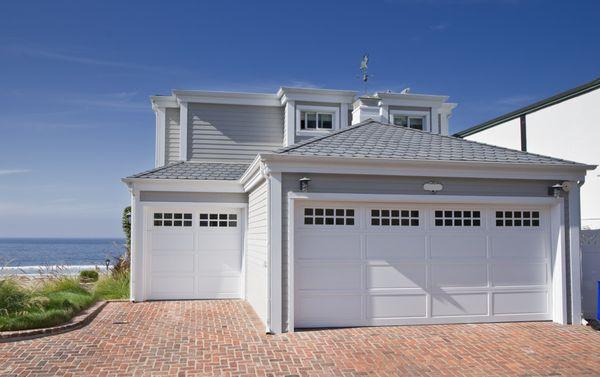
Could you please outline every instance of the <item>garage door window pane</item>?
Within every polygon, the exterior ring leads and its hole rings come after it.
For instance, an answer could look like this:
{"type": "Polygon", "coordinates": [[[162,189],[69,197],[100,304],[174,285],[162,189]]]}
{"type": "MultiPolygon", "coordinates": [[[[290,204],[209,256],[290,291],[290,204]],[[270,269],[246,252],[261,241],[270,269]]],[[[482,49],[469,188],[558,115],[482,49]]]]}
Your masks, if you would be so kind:
{"type": "Polygon", "coordinates": [[[354,225],[354,209],[314,208],[304,208],[304,225],[318,225],[335,226],[354,225]]]}
{"type": "Polygon", "coordinates": [[[433,212],[435,217],[434,221],[435,227],[477,227],[481,226],[481,211],[461,210],[437,210],[433,212]]]}
{"type": "Polygon", "coordinates": [[[401,210],[379,209],[371,209],[370,214],[371,214],[371,218],[370,222],[371,226],[419,226],[419,210],[401,210]]]}
{"type": "Polygon", "coordinates": [[[191,219],[192,213],[167,213],[157,212],[153,214],[153,225],[156,227],[192,227],[192,221],[182,221],[181,219],[187,218],[191,219]]]}
{"type": "Polygon", "coordinates": [[[495,220],[496,227],[540,227],[540,211],[524,211],[496,211],[496,222],[495,220]]]}
{"type": "Polygon", "coordinates": [[[225,228],[238,227],[238,220],[237,214],[219,213],[201,213],[199,216],[199,226],[203,228],[208,227],[214,227],[225,228]]]}

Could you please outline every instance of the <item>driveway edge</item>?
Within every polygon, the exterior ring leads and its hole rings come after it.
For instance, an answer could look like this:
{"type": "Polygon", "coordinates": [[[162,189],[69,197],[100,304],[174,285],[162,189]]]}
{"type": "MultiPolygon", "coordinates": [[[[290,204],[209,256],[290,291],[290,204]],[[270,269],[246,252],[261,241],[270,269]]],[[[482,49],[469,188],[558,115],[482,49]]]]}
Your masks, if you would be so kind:
{"type": "Polygon", "coordinates": [[[83,327],[91,322],[110,301],[100,301],[89,308],[83,311],[74,317],[68,322],[64,324],[46,328],[0,332],[0,343],[12,342],[36,338],[59,334],[71,331],[83,327]]]}

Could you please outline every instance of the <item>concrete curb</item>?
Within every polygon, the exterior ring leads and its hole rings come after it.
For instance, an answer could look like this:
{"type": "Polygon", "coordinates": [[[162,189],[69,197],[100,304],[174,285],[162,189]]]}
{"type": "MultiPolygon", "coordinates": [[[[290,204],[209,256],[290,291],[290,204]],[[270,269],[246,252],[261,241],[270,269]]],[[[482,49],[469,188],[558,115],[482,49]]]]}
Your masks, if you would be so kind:
{"type": "Polygon", "coordinates": [[[74,317],[68,322],[64,324],[47,328],[33,329],[12,331],[0,332],[0,343],[12,342],[36,338],[59,334],[71,331],[83,327],[91,322],[110,301],[100,301],[89,308],[83,311],[74,317]]]}

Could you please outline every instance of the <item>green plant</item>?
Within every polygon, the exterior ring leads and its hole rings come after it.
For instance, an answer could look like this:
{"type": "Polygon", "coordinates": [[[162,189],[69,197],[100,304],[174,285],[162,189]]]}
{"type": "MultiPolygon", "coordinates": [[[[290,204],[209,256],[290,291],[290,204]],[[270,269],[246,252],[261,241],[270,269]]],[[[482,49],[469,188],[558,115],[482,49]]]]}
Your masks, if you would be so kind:
{"type": "Polygon", "coordinates": [[[130,276],[128,271],[124,271],[116,273],[114,272],[111,274],[102,276],[96,284],[94,294],[97,299],[123,299],[129,297],[129,292],[130,276]]]}
{"type": "Polygon", "coordinates": [[[30,297],[30,293],[22,287],[12,278],[5,278],[0,281],[0,315],[8,315],[20,312],[26,310],[28,307],[28,302],[30,297]]]}
{"type": "Polygon", "coordinates": [[[99,277],[99,275],[98,271],[94,270],[81,270],[79,274],[80,280],[86,282],[93,282],[98,281],[99,277]]]}
{"type": "Polygon", "coordinates": [[[40,290],[42,293],[63,292],[69,292],[82,294],[86,294],[90,293],[80,284],[79,278],[72,276],[58,275],[43,279],[40,284],[40,290]]]}

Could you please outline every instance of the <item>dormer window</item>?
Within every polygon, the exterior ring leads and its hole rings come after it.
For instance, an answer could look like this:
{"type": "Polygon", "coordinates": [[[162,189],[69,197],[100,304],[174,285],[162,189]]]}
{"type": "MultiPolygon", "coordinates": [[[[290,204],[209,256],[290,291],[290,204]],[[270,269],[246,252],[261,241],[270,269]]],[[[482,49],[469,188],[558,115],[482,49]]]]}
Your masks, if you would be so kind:
{"type": "Polygon", "coordinates": [[[408,116],[396,115],[393,119],[393,123],[396,125],[421,130],[423,130],[424,118],[425,117],[418,117],[408,116]]]}
{"type": "Polygon", "coordinates": [[[391,123],[400,126],[420,130],[426,131],[430,131],[430,116],[428,111],[413,111],[395,110],[390,113],[391,123]]]}
{"type": "Polygon", "coordinates": [[[297,104],[296,107],[296,132],[298,135],[313,136],[320,133],[324,134],[339,129],[340,109],[336,106],[317,106],[313,105],[297,104]]]}
{"type": "Polygon", "coordinates": [[[300,130],[329,130],[333,129],[333,113],[316,112],[308,111],[301,111],[300,130]]]}

